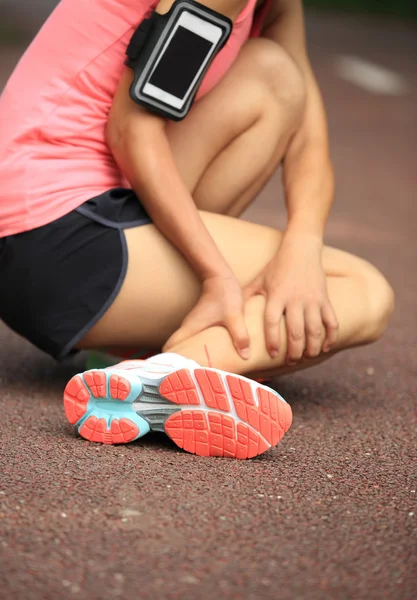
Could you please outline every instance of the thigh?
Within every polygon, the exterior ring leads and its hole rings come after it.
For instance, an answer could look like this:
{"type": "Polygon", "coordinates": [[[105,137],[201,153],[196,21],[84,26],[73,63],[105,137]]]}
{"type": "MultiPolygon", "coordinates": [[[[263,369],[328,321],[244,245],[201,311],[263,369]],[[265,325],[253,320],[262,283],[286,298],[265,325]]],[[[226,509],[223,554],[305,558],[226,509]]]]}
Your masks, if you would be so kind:
{"type": "MultiPolygon", "coordinates": [[[[161,347],[171,334],[179,325],[198,299],[200,288],[199,282],[183,256],[167,241],[154,225],[146,225],[139,228],[133,228],[125,231],[128,250],[128,266],[126,276],[120,292],[110,309],[85,337],[77,347],[127,346],[144,346],[154,348],[161,347]]],[[[222,215],[201,212],[203,221],[242,285],[248,283],[263,267],[278,248],[280,237],[278,233],[271,229],[222,215]]]]}
{"type": "MultiPolygon", "coordinates": [[[[152,224],[125,231],[129,255],[127,274],[119,294],[110,308],[78,345],[79,349],[109,346],[119,346],[160,348],[179,325],[198,299],[200,288],[199,283],[185,260],[152,224]]],[[[201,216],[219,248],[230,265],[242,286],[248,284],[277,252],[281,239],[281,233],[273,229],[222,215],[202,212],[201,216]]],[[[337,286],[337,278],[362,276],[369,267],[368,263],[342,251],[326,247],[323,260],[326,272],[337,286]]]]}
{"type": "Polygon", "coordinates": [[[218,183],[223,187],[230,188],[229,195],[234,196],[241,178],[246,188],[260,177],[264,169],[271,175],[271,160],[273,169],[280,157],[275,157],[276,148],[282,153],[300,118],[304,105],[304,83],[297,67],[286,51],[274,42],[264,39],[254,39],[246,43],[232,66],[219,83],[201,99],[195,103],[186,119],[178,123],[168,122],[167,133],[178,170],[200,209],[218,212],[220,207],[229,204],[227,189],[221,191],[221,200],[215,198],[220,189],[218,183]],[[253,128],[257,131],[231,156],[222,156],[225,149],[253,128]],[[208,181],[207,174],[209,170],[214,170],[215,185],[208,181]],[[264,127],[254,127],[261,119],[264,123],[264,127]],[[201,181],[210,190],[201,189],[201,181]],[[224,168],[219,169],[219,158],[224,168]],[[208,194],[212,199],[206,201],[208,194]]]}

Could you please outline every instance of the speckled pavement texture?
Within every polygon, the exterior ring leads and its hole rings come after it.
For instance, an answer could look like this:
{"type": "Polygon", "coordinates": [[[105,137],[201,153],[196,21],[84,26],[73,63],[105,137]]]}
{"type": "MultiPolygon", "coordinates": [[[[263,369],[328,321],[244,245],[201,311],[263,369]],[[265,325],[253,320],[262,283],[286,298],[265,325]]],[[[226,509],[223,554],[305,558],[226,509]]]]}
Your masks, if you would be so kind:
{"type": "MultiPolygon", "coordinates": [[[[81,366],[82,359],[59,366],[0,325],[0,599],[35,600],[139,598],[157,600],[220,599],[224,600],[367,599],[411,600],[417,593],[417,479],[416,468],[417,329],[416,240],[417,218],[415,154],[417,135],[415,55],[416,43],[411,27],[398,23],[312,16],[309,20],[311,54],[327,102],[338,184],[337,200],[328,227],[327,242],[356,253],[375,263],[387,276],[397,292],[396,310],[387,336],[373,346],[347,352],[318,368],[274,382],[293,407],[294,424],[278,448],[250,462],[200,458],[183,453],[161,434],[124,447],[106,447],[85,442],[75,435],[63,416],[61,397],[66,380],[81,366]],[[341,52],[359,55],[402,73],[410,85],[408,94],[399,98],[375,96],[338,79],[333,70],[334,55],[341,52]]],[[[276,177],[246,217],[264,223],[282,225],[284,212],[275,191],[276,177]]],[[[1,52],[3,81],[21,49],[1,52]]]]}

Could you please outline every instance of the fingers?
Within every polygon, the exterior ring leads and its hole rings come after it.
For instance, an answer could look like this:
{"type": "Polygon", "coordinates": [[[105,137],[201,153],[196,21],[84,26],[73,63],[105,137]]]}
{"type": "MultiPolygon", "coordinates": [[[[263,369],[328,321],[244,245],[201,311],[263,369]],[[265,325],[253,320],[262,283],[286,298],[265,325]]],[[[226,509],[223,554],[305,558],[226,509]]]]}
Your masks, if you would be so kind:
{"type": "Polygon", "coordinates": [[[305,347],[305,328],[304,311],[302,303],[293,303],[287,306],[285,314],[287,335],[287,362],[289,365],[293,365],[302,358],[305,347]]]}
{"type": "Polygon", "coordinates": [[[323,351],[327,352],[334,346],[336,342],[338,337],[339,325],[337,317],[333,308],[330,302],[326,302],[323,306],[321,311],[321,315],[322,321],[326,329],[326,338],[323,345],[323,351]]]}
{"type": "Polygon", "coordinates": [[[259,277],[257,277],[248,285],[243,289],[243,297],[244,301],[246,301],[252,297],[252,296],[260,294],[264,294],[263,290],[262,279],[259,277]]]}
{"type": "Polygon", "coordinates": [[[207,327],[198,320],[193,317],[193,310],[182,323],[179,329],[176,330],[170,337],[164,345],[163,350],[166,351],[175,346],[195,335],[207,327]]]}
{"type": "Polygon", "coordinates": [[[269,297],[265,309],[265,322],[264,326],[265,332],[266,347],[268,352],[272,358],[276,358],[279,353],[280,341],[280,328],[283,315],[283,308],[273,297],[269,297]]]}
{"type": "MultiPolygon", "coordinates": [[[[242,312],[231,314],[225,318],[224,324],[230,335],[233,343],[237,351],[242,358],[246,361],[250,356],[250,340],[248,331],[245,322],[242,309],[242,312]]],[[[203,320],[197,317],[195,310],[190,313],[176,332],[174,332],[164,345],[163,350],[167,351],[180,344],[184,341],[212,326],[216,324],[209,319],[203,320]]]]}
{"type": "Polygon", "coordinates": [[[163,351],[166,351],[178,345],[186,339],[194,335],[187,330],[182,325],[177,331],[172,334],[163,347],[163,351]]]}
{"type": "Polygon", "coordinates": [[[334,345],[337,340],[338,334],[338,323],[336,315],[330,303],[326,302],[321,308],[319,304],[312,304],[307,306],[304,311],[300,305],[291,305],[287,307],[286,312],[287,344],[287,362],[292,365],[302,358],[303,353],[310,358],[318,357],[321,351],[328,352],[334,345]]]}
{"type": "Polygon", "coordinates": [[[229,332],[235,347],[240,356],[246,361],[250,355],[250,340],[249,335],[242,312],[234,314],[228,316],[225,324],[229,332]]]}
{"type": "Polygon", "coordinates": [[[321,352],[324,335],[324,330],[320,308],[319,304],[311,304],[306,307],[305,312],[306,349],[305,350],[305,356],[312,358],[318,356],[321,352]]]}

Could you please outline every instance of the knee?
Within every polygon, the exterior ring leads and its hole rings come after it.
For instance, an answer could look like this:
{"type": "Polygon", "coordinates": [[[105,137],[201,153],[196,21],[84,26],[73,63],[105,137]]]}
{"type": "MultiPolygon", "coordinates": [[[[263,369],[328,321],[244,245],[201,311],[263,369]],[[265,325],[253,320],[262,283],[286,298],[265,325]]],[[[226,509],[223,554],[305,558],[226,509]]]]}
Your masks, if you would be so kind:
{"type": "Polygon", "coordinates": [[[304,77],[301,71],[295,62],[287,52],[278,44],[268,39],[257,39],[249,41],[254,58],[253,63],[255,67],[257,76],[261,78],[263,86],[272,97],[275,102],[279,104],[280,109],[285,108],[293,117],[300,118],[304,111],[306,99],[306,89],[304,77]]]}
{"type": "Polygon", "coordinates": [[[368,312],[366,321],[364,325],[366,341],[373,342],[379,339],[383,334],[387,328],[393,312],[395,303],[395,298],[393,289],[385,277],[374,267],[367,262],[361,274],[362,283],[365,286],[368,312]]]}

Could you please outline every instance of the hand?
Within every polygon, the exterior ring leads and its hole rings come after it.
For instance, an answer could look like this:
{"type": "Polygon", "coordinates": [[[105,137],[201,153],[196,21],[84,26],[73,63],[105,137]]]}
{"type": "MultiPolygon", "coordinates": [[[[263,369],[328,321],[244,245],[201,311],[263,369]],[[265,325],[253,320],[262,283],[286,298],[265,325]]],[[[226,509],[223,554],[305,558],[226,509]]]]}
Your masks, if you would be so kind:
{"type": "Polygon", "coordinates": [[[200,297],[196,305],[184,320],[180,328],[169,338],[164,347],[164,352],[169,349],[196,334],[212,326],[221,325],[227,328],[237,351],[243,359],[249,359],[249,337],[243,314],[243,297],[241,287],[233,275],[232,275],[227,277],[217,276],[204,280],[200,297]]]}
{"type": "Polygon", "coordinates": [[[322,243],[320,237],[301,235],[284,236],[278,253],[258,276],[244,290],[245,298],[261,294],[266,296],[265,323],[266,346],[271,357],[277,357],[280,346],[280,330],[281,320],[285,314],[287,337],[287,364],[293,365],[304,356],[317,357],[321,351],[328,352],[336,342],[338,329],[338,321],[328,296],[325,275],[322,265],[322,243]]]}

